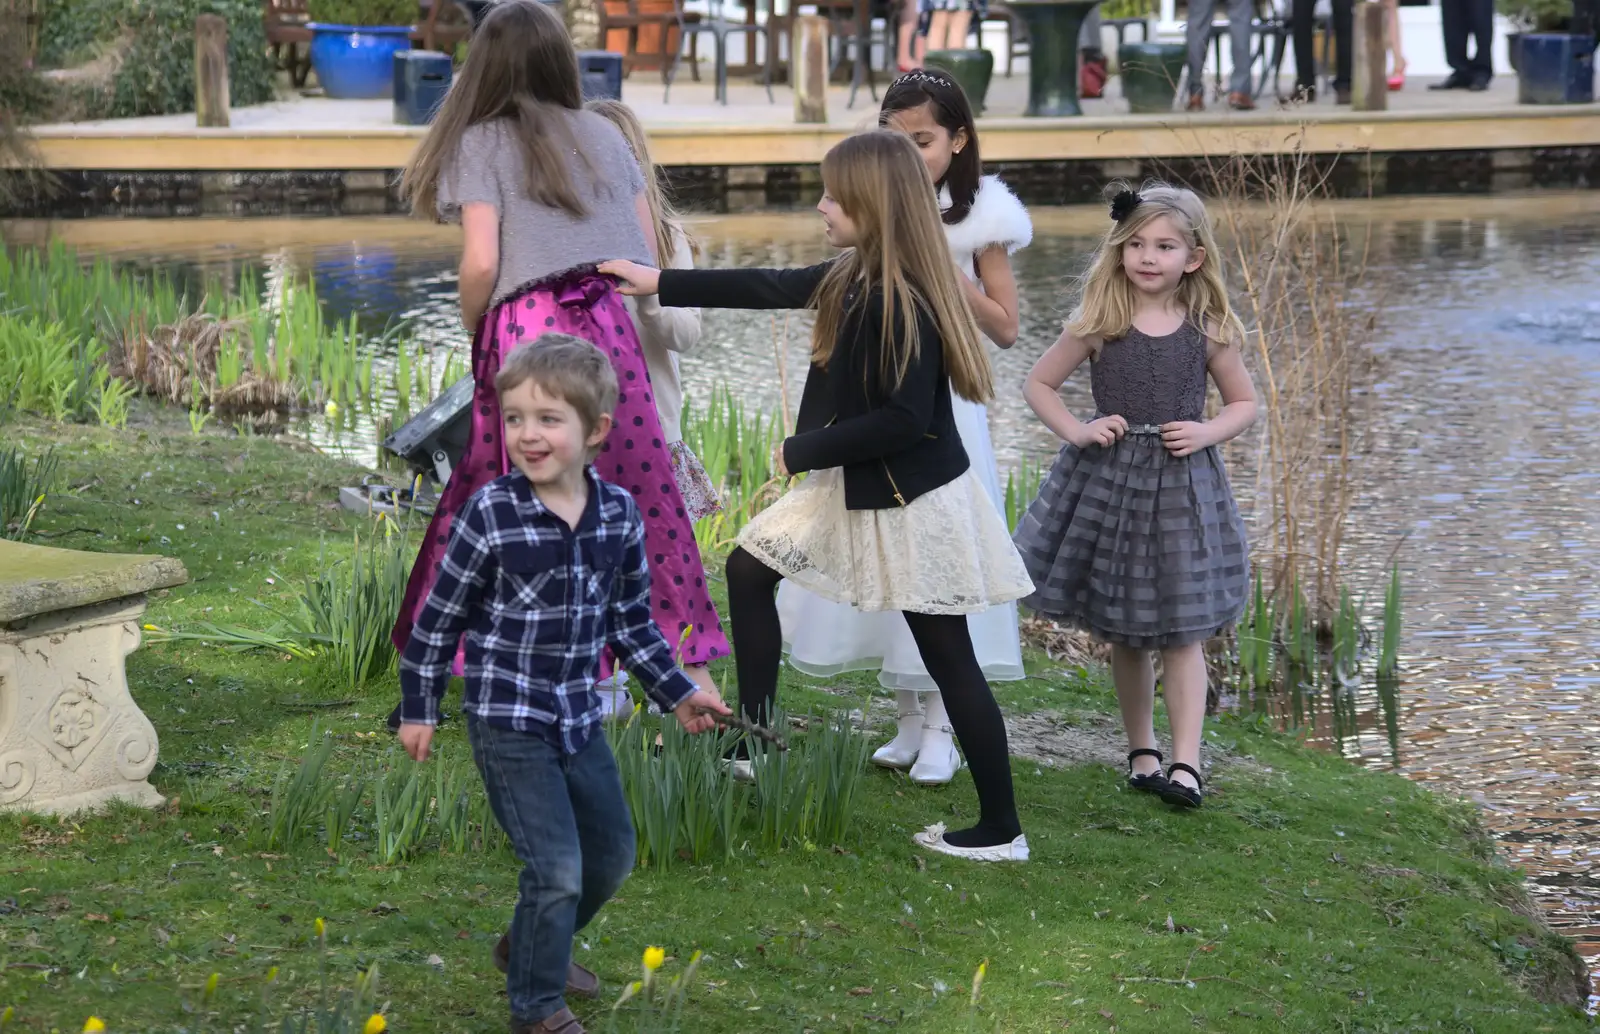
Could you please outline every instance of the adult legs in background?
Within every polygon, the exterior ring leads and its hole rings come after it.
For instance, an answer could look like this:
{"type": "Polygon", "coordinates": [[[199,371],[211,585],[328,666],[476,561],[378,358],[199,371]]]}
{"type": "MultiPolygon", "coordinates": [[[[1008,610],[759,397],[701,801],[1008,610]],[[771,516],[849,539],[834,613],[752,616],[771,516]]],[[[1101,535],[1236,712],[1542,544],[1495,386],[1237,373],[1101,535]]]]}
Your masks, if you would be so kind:
{"type": "Polygon", "coordinates": [[[1388,49],[1391,59],[1389,69],[1388,87],[1392,90],[1403,88],[1406,65],[1403,50],[1402,33],[1398,10],[1398,0],[1383,0],[1385,16],[1388,49]]]}
{"type": "MultiPolygon", "coordinates": [[[[1151,652],[1120,645],[1112,645],[1111,670],[1119,707],[1130,750],[1157,749],[1157,742],[1153,722],[1155,678],[1151,652]]],[[[1152,775],[1161,772],[1160,762],[1156,758],[1146,755],[1131,759],[1131,773],[1135,775],[1152,775]]]]}
{"type": "Polygon", "coordinates": [[[1254,0],[1229,0],[1227,9],[1228,13],[1232,68],[1229,89],[1229,106],[1237,110],[1249,110],[1255,108],[1252,86],[1251,62],[1252,23],[1255,13],[1254,0]]]}
{"type": "Polygon", "coordinates": [[[1465,12],[1466,0],[1440,0],[1441,24],[1446,60],[1452,71],[1446,79],[1438,83],[1430,85],[1430,89],[1450,89],[1465,88],[1471,80],[1471,74],[1466,57],[1467,39],[1467,24],[1465,12]]]}
{"type": "Polygon", "coordinates": [[[1205,83],[1204,72],[1216,0],[1189,0],[1186,26],[1188,102],[1186,106],[1188,110],[1201,110],[1204,106],[1205,83]]]}
{"type": "MultiPolygon", "coordinates": [[[[1494,10],[1493,0],[1461,0],[1465,24],[1464,35],[1471,35],[1473,42],[1473,56],[1466,62],[1470,80],[1466,87],[1477,92],[1486,89],[1493,76],[1493,67],[1491,54],[1494,10]]],[[[1463,39],[1463,53],[1466,43],[1463,39]]]]}
{"type": "MultiPolygon", "coordinates": [[[[1296,93],[1301,99],[1314,100],[1316,91],[1316,61],[1314,27],[1315,0],[1294,0],[1291,19],[1297,79],[1296,93]]],[[[1353,0],[1332,0],[1331,20],[1336,54],[1334,84],[1336,99],[1341,103],[1349,103],[1352,65],[1353,0]]],[[[1447,6],[1452,0],[1442,0],[1447,6]]]]}
{"type": "Polygon", "coordinates": [[[954,50],[968,49],[971,29],[972,9],[964,7],[950,12],[950,18],[946,32],[946,48],[954,50]]]}
{"type": "Polygon", "coordinates": [[[1014,797],[1005,724],[998,705],[976,659],[965,615],[931,615],[906,612],[905,617],[926,667],[938,685],[952,729],[966,757],[979,801],[979,819],[972,828],[945,833],[944,841],[956,847],[982,847],[1009,843],[1021,833],[1014,797]]]}
{"type": "Polygon", "coordinates": [[[920,6],[917,0],[902,0],[899,9],[899,16],[897,30],[897,67],[900,72],[906,72],[921,66],[920,55],[913,51],[921,49],[915,46],[918,39],[917,28],[920,18],[920,6]]]}
{"type": "MultiPolygon", "coordinates": [[[[1198,771],[1200,767],[1200,748],[1207,693],[1207,676],[1202,642],[1163,650],[1163,685],[1173,743],[1172,761],[1191,766],[1198,771]]],[[[1178,769],[1169,776],[1173,781],[1197,788],[1199,784],[1188,774],[1178,769]]]]}
{"type": "Polygon", "coordinates": [[[947,37],[954,12],[947,9],[936,9],[931,12],[927,33],[924,44],[924,53],[948,49],[952,49],[951,45],[947,43],[947,37]]]}

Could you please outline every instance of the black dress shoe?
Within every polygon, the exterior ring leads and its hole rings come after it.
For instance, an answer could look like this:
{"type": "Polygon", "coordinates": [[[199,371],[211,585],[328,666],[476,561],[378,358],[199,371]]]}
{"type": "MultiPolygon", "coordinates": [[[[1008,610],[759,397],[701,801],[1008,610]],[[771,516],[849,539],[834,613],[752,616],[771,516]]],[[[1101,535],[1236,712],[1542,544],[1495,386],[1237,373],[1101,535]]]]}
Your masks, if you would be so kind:
{"type": "Polygon", "coordinates": [[[1469,88],[1469,81],[1466,77],[1453,73],[1444,80],[1429,85],[1428,90],[1446,90],[1465,89],[1469,88]]]}
{"type": "Polygon", "coordinates": [[[1466,89],[1473,92],[1483,92],[1488,90],[1491,77],[1485,76],[1474,77],[1467,85],[1466,89]]]}

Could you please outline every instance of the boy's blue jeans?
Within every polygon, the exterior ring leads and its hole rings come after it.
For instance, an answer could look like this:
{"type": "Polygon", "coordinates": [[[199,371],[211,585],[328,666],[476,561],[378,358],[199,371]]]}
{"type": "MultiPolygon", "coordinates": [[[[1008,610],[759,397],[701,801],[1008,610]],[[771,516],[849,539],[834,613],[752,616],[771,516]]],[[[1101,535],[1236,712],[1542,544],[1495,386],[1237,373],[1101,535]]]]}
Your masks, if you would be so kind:
{"type": "Polygon", "coordinates": [[[493,726],[469,714],[466,725],[476,764],[483,778],[489,803],[523,865],[511,928],[507,991],[513,1020],[536,1024],[562,1009],[573,938],[617,891],[630,873],[636,852],[634,832],[611,749],[603,736],[597,736],[576,755],[567,756],[541,737],[493,726]]]}

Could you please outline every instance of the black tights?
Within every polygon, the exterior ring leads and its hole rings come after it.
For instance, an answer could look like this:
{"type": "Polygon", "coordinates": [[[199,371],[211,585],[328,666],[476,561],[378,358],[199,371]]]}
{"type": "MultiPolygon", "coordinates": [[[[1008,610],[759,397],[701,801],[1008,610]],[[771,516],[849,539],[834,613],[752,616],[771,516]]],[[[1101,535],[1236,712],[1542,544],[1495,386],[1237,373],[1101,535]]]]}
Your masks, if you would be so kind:
{"type": "MultiPolygon", "coordinates": [[[[964,615],[933,615],[907,612],[903,613],[925,665],[940,690],[953,729],[970,767],[979,802],[979,822],[970,829],[947,833],[946,841],[958,846],[987,846],[1009,842],[1021,832],[1014,801],[1005,725],[998,706],[976,660],[964,615]]],[[[782,651],[782,633],[774,594],[782,576],[739,547],[728,556],[726,571],[741,713],[753,722],[766,722],[772,712],[782,651]]]]}

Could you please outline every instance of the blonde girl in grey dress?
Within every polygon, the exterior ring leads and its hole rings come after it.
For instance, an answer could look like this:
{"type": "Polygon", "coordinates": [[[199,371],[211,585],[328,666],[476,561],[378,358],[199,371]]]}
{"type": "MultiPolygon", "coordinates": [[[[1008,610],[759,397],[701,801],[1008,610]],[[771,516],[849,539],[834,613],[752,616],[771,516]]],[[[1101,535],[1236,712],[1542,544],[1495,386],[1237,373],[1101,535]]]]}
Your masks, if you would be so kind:
{"type": "Polygon", "coordinates": [[[1083,299],[1062,334],[1030,371],[1023,393],[1032,410],[1066,443],[1013,538],[1037,589],[1022,605],[1085,630],[1112,645],[1112,674],[1129,743],[1130,784],[1179,806],[1196,808],[1202,803],[1199,753],[1207,691],[1203,642],[1231,625],[1244,610],[1249,582],[1247,542],[1217,446],[1247,430],[1258,414],[1255,393],[1240,350],[1245,331],[1229,305],[1217,248],[1202,200],[1189,190],[1153,182],[1139,192],[1123,189],[1112,199],[1111,224],[1086,278],[1083,299]],[[1154,651],[1160,651],[1174,762],[1164,775],[1153,726],[1154,651]],[[1057,390],[1087,360],[1097,413],[1086,422],[1069,413],[1057,390]],[[1220,391],[1223,407],[1211,420],[1204,418],[1208,374],[1220,391]]]}

